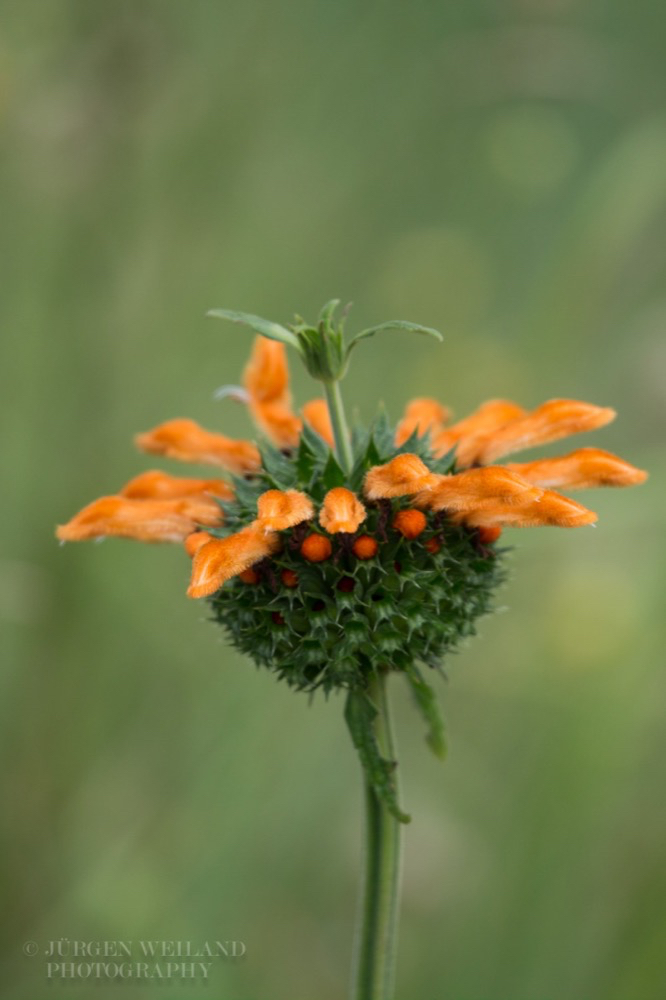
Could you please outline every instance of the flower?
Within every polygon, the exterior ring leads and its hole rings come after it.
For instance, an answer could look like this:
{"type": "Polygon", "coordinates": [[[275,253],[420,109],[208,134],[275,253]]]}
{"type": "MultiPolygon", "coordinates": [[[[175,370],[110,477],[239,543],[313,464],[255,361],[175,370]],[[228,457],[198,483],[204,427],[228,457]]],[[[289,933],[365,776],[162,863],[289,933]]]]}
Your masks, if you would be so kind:
{"type": "MultiPolygon", "coordinates": [[[[316,328],[299,321],[291,329],[239,313],[215,313],[259,330],[236,397],[243,400],[264,438],[261,444],[228,438],[186,419],[170,420],[135,438],[139,448],[152,454],[222,467],[227,478],[178,477],[153,469],[133,478],[115,495],[97,499],[56,530],[60,541],[76,541],[110,536],[181,543],[192,561],[188,597],[208,599],[213,616],[236,647],[298,689],[349,690],[349,726],[376,790],[399,819],[390,762],[381,758],[373,741],[374,706],[363,698],[371,679],[390,669],[404,673],[430,729],[429,740],[439,753],[443,745],[435,698],[420,668],[438,668],[447,654],[476,629],[476,620],[490,609],[504,574],[504,551],[496,546],[503,528],[535,526],[578,527],[596,522],[596,514],[558,490],[639,484],[647,474],[609,452],[587,446],[558,457],[501,463],[506,456],[574,434],[601,428],[616,416],[612,409],[574,400],[552,399],[529,411],[511,400],[491,399],[466,418],[452,423],[449,408],[425,396],[410,401],[395,430],[381,414],[370,428],[347,432],[336,383],[344,373],[354,344],[385,329],[387,324],[360,332],[348,344],[332,320],[335,303],[327,304],[316,328]],[[302,408],[303,420],[292,411],[286,344],[298,350],[309,371],[324,383],[328,399],[314,398],[302,408]]],[[[426,334],[430,330],[400,321],[387,325],[426,334]]]]}

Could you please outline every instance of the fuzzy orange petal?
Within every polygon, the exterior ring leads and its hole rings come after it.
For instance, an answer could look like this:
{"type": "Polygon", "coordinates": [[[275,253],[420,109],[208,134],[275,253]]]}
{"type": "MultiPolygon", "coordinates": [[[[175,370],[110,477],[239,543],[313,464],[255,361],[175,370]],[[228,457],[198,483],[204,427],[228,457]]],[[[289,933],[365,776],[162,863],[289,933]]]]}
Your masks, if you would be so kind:
{"type": "Polygon", "coordinates": [[[451,448],[456,447],[456,461],[458,465],[472,464],[467,459],[465,443],[469,439],[474,439],[479,435],[490,433],[526,414],[526,410],[511,400],[493,399],[484,403],[473,413],[435,435],[433,439],[433,449],[435,454],[439,456],[446,454],[451,448]]]}
{"type": "Polygon", "coordinates": [[[402,444],[416,431],[420,437],[429,431],[433,434],[441,431],[445,423],[450,419],[451,411],[434,399],[426,397],[412,399],[406,406],[403,417],[396,428],[395,442],[398,446],[402,444]]]}
{"type": "Polygon", "coordinates": [[[324,499],[319,518],[320,525],[330,534],[339,533],[354,533],[367,516],[366,509],[353,492],[344,487],[337,487],[328,491],[324,499]]]}
{"type": "Polygon", "coordinates": [[[192,559],[197,551],[214,537],[207,532],[203,531],[196,531],[187,536],[184,542],[184,546],[187,553],[192,559]]]}
{"type": "Polygon", "coordinates": [[[127,483],[120,491],[120,495],[135,499],[167,499],[180,498],[204,493],[209,494],[223,500],[231,500],[234,496],[234,492],[230,485],[221,479],[204,479],[185,477],[177,477],[159,470],[151,470],[137,476],[127,483]]]}
{"type": "Polygon", "coordinates": [[[524,463],[508,463],[507,467],[538,486],[552,488],[572,488],[577,489],[604,486],[627,486],[640,484],[646,480],[648,474],[609,452],[592,447],[578,449],[566,455],[524,463]]]}
{"type": "Polygon", "coordinates": [[[266,531],[279,531],[287,529],[314,517],[314,509],[311,499],[305,494],[296,490],[281,491],[273,489],[265,492],[257,500],[258,521],[266,531]]]}
{"type": "Polygon", "coordinates": [[[523,417],[519,418],[491,433],[486,434],[476,442],[473,455],[469,456],[470,460],[484,464],[492,462],[507,454],[548,443],[573,434],[600,428],[614,419],[617,413],[612,409],[569,399],[554,399],[544,403],[523,417]]]}
{"type": "Polygon", "coordinates": [[[364,495],[371,500],[383,498],[389,498],[416,494],[429,489],[436,484],[439,478],[431,472],[419,457],[411,453],[406,453],[397,456],[386,464],[371,468],[366,475],[363,488],[364,495]]]}
{"type": "Polygon", "coordinates": [[[302,427],[301,420],[291,411],[291,399],[289,389],[289,375],[285,345],[261,336],[255,338],[250,359],[243,374],[243,382],[249,397],[249,407],[254,421],[265,434],[280,448],[292,448],[297,445],[302,427]]]}
{"type": "Polygon", "coordinates": [[[222,521],[222,515],[218,503],[211,498],[198,497],[161,500],[140,500],[117,496],[109,496],[100,498],[87,506],[66,524],[58,527],[56,534],[61,541],[80,541],[110,536],[123,537],[145,542],[182,542],[200,524],[211,526],[219,525],[222,521]]]}
{"type": "Polygon", "coordinates": [[[437,482],[428,490],[418,495],[415,500],[416,505],[436,511],[454,511],[461,512],[478,510],[486,504],[494,505],[498,503],[504,505],[523,504],[529,499],[536,499],[542,491],[517,474],[501,466],[490,466],[471,469],[448,476],[437,476],[437,482]]]}
{"type": "Polygon", "coordinates": [[[329,445],[332,449],[334,446],[334,435],[328,407],[326,400],[322,398],[318,398],[307,402],[302,408],[303,416],[305,420],[329,445]]]}
{"type": "Polygon", "coordinates": [[[575,527],[593,524],[597,519],[597,515],[582,505],[552,490],[539,490],[539,496],[535,499],[527,499],[523,504],[485,504],[478,510],[463,514],[454,515],[453,520],[471,527],[511,526],[518,527],[543,526],[575,527]]]}
{"type": "Polygon", "coordinates": [[[171,420],[135,437],[135,443],[143,451],[185,461],[217,465],[239,474],[252,472],[260,467],[260,457],[258,449],[251,442],[234,440],[202,428],[195,421],[183,418],[171,420]]]}
{"type": "Polygon", "coordinates": [[[261,526],[255,521],[237,533],[222,539],[213,539],[200,547],[193,557],[191,582],[186,595],[192,598],[199,598],[213,594],[229,579],[239,574],[275,551],[279,545],[279,537],[274,534],[266,534],[261,526]]]}
{"type": "Polygon", "coordinates": [[[302,428],[302,421],[292,413],[289,407],[277,402],[257,403],[250,401],[249,405],[251,414],[255,423],[278,448],[285,449],[295,448],[298,444],[302,428]]]}

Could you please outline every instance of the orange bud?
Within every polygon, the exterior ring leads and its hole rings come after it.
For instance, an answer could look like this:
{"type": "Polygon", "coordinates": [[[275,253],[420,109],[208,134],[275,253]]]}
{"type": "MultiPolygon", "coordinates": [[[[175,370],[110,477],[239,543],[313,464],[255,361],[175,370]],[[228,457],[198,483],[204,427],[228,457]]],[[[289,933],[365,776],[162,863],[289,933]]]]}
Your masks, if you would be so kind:
{"type": "Polygon", "coordinates": [[[438,481],[438,477],[431,473],[427,467],[419,457],[410,453],[405,453],[397,456],[384,465],[372,467],[366,475],[363,488],[366,496],[371,500],[417,494],[422,491],[430,489],[438,481]]]}
{"type": "Polygon", "coordinates": [[[279,537],[275,534],[267,534],[256,520],[239,532],[222,539],[213,539],[199,549],[193,559],[191,582],[187,592],[189,597],[198,598],[213,594],[229,579],[239,574],[275,551],[279,546],[279,537]]]}
{"type": "Polygon", "coordinates": [[[306,494],[296,490],[281,491],[273,489],[265,492],[257,499],[258,520],[266,531],[281,531],[313,518],[314,514],[313,504],[306,494]]]}
{"type": "Polygon", "coordinates": [[[497,525],[490,526],[486,525],[483,525],[478,528],[478,538],[480,543],[484,545],[492,544],[501,536],[502,530],[501,526],[497,525]]]}
{"type": "Polygon", "coordinates": [[[410,509],[398,511],[393,520],[393,527],[407,539],[415,539],[424,531],[427,526],[427,521],[425,516],[420,510],[410,509]]]}
{"type": "Polygon", "coordinates": [[[186,537],[183,544],[188,555],[192,558],[200,548],[214,537],[207,532],[203,531],[196,531],[186,537]]]}
{"type": "Polygon", "coordinates": [[[164,423],[149,431],[135,436],[135,442],[141,450],[184,461],[217,465],[240,474],[256,471],[260,467],[261,461],[258,449],[251,442],[234,440],[201,428],[195,421],[187,419],[176,419],[164,423]]]}
{"type": "Polygon", "coordinates": [[[442,546],[440,541],[435,537],[431,537],[425,541],[424,546],[428,552],[432,554],[436,554],[441,550],[442,546]]]}
{"type": "Polygon", "coordinates": [[[299,580],[298,575],[292,569],[284,569],[281,574],[282,583],[289,588],[294,588],[298,586],[299,580]]]}
{"type": "Polygon", "coordinates": [[[247,585],[255,585],[260,581],[260,577],[256,570],[249,568],[238,574],[240,580],[247,585]]]}
{"type": "Polygon", "coordinates": [[[472,461],[485,464],[511,453],[551,442],[572,434],[596,429],[605,425],[616,417],[615,410],[569,399],[554,399],[544,403],[526,415],[510,422],[496,431],[479,437],[474,446],[474,454],[467,457],[472,461]]]}
{"type": "Polygon", "coordinates": [[[330,557],[332,552],[332,546],[330,541],[325,536],[313,533],[307,536],[302,543],[300,549],[301,553],[306,560],[317,563],[324,561],[330,557]]]}
{"type": "Polygon", "coordinates": [[[553,488],[590,488],[600,486],[626,486],[639,484],[647,480],[647,473],[626,462],[609,452],[600,449],[588,447],[576,450],[564,456],[524,463],[508,463],[507,467],[537,486],[553,488]]]}
{"type": "Polygon", "coordinates": [[[367,560],[373,558],[377,554],[378,548],[378,543],[374,538],[368,535],[361,535],[353,542],[352,550],[358,559],[367,560]]]}
{"type": "Polygon", "coordinates": [[[135,499],[170,499],[206,493],[224,500],[231,500],[234,496],[234,492],[230,485],[220,479],[204,479],[173,476],[160,470],[152,470],[141,474],[132,479],[121,489],[120,495],[135,499]]]}
{"type": "Polygon", "coordinates": [[[211,498],[201,496],[167,500],[139,500],[116,496],[106,496],[98,499],[83,509],[66,524],[57,528],[56,535],[62,541],[79,541],[110,536],[123,537],[146,542],[181,542],[201,524],[212,526],[222,523],[222,515],[218,504],[211,498]]]}
{"type": "Polygon", "coordinates": [[[416,431],[422,437],[429,429],[432,434],[440,431],[451,415],[451,411],[436,400],[431,398],[423,397],[411,400],[406,406],[403,417],[396,428],[395,442],[398,446],[402,444],[416,431]]]}
{"type": "Polygon", "coordinates": [[[334,435],[328,407],[326,400],[322,398],[318,398],[307,402],[302,408],[303,416],[305,420],[329,445],[332,449],[334,446],[334,435]]]}
{"type": "Polygon", "coordinates": [[[322,508],[319,515],[319,522],[322,527],[331,534],[340,533],[354,533],[367,516],[365,508],[353,492],[344,487],[337,487],[328,491],[324,499],[322,508]]]}

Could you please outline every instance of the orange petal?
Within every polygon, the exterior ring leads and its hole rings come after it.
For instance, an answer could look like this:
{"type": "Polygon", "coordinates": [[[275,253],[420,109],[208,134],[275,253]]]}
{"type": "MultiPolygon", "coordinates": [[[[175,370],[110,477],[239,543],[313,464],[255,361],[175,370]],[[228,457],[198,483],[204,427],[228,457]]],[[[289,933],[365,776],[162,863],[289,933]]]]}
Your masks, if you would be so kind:
{"type": "Polygon", "coordinates": [[[135,441],[140,450],[180,460],[217,465],[242,475],[260,468],[260,456],[257,448],[251,442],[234,440],[201,428],[195,421],[187,419],[175,419],[164,423],[149,431],[136,436],[135,441]]]}
{"type": "Polygon", "coordinates": [[[451,411],[436,400],[431,398],[423,397],[411,400],[406,406],[403,417],[396,428],[395,442],[398,446],[402,444],[416,431],[422,437],[429,429],[432,434],[442,430],[444,424],[450,419],[451,411]]]}
{"type": "Polygon", "coordinates": [[[436,477],[437,481],[430,489],[417,496],[415,501],[418,506],[438,511],[465,512],[483,509],[485,504],[507,506],[524,504],[528,500],[535,499],[543,492],[517,474],[501,466],[490,466],[471,469],[452,475],[436,477]]]}
{"type": "Polygon", "coordinates": [[[371,468],[366,475],[363,488],[365,496],[372,500],[382,498],[388,498],[415,494],[429,489],[436,484],[439,478],[432,473],[418,456],[410,453],[406,453],[397,456],[386,464],[371,468]]]}
{"type": "Polygon", "coordinates": [[[193,557],[191,582],[187,592],[189,597],[198,598],[213,594],[229,579],[239,574],[275,551],[279,546],[278,536],[274,534],[266,534],[261,526],[255,521],[237,533],[222,539],[213,539],[200,547],[193,557]]]}
{"type": "Polygon", "coordinates": [[[517,527],[542,526],[577,527],[594,523],[597,519],[597,515],[582,505],[554,491],[548,490],[540,490],[537,499],[528,499],[522,504],[506,504],[498,503],[494,506],[487,504],[480,509],[469,513],[454,515],[454,521],[465,524],[470,527],[513,526],[517,527]]]}
{"type": "Polygon", "coordinates": [[[573,400],[555,399],[542,404],[534,410],[491,433],[485,434],[475,442],[473,454],[467,456],[470,461],[486,464],[508,454],[550,442],[572,434],[599,428],[613,420],[616,415],[615,410],[573,400]]]}
{"type": "Polygon", "coordinates": [[[297,446],[302,426],[300,419],[292,413],[289,386],[289,376],[285,345],[258,335],[255,339],[250,359],[243,374],[243,382],[249,396],[249,407],[254,421],[265,434],[280,448],[292,448],[297,446]]]}
{"type": "Polygon", "coordinates": [[[486,402],[470,415],[447,428],[435,436],[433,440],[433,450],[437,456],[444,455],[456,445],[456,462],[460,465],[472,464],[466,460],[465,449],[466,439],[491,432],[524,415],[526,411],[517,404],[509,400],[495,399],[486,402]]]}
{"type": "Polygon", "coordinates": [[[328,406],[325,399],[319,398],[307,402],[302,408],[302,412],[305,420],[329,445],[332,449],[334,446],[334,435],[329,412],[328,406]]]}
{"type": "Polygon", "coordinates": [[[80,541],[109,536],[124,537],[146,542],[182,542],[200,524],[215,526],[222,522],[222,514],[216,501],[211,498],[198,497],[162,500],[141,500],[115,496],[106,496],[98,499],[83,509],[65,525],[58,527],[56,534],[61,541],[80,541]]]}
{"type": "Polygon", "coordinates": [[[258,521],[266,531],[279,531],[287,529],[314,517],[314,508],[312,502],[306,494],[296,490],[281,491],[273,489],[267,491],[260,496],[257,501],[258,521]]]}
{"type": "Polygon", "coordinates": [[[188,555],[192,558],[200,548],[215,537],[204,531],[196,531],[187,536],[184,542],[185,549],[188,555]]]}
{"type": "Polygon", "coordinates": [[[204,493],[209,494],[223,500],[231,500],[234,496],[234,492],[230,485],[220,479],[203,479],[173,476],[159,470],[152,470],[141,474],[131,480],[121,489],[120,495],[135,499],[166,499],[179,498],[204,493]]]}
{"type": "Polygon", "coordinates": [[[524,463],[510,463],[506,466],[537,486],[555,488],[589,488],[601,486],[626,486],[639,484],[647,480],[647,472],[639,469],[609,452],[591,447],[576,450],[564,456],[524,463]]]}
{"type": "Polygon", "coordinates": [[[365,508],[353,492],[342,486],[329,490],[324,499],[319,518],[320,525],[329,533],[354,533],[367,516],[365,508]]]}
{"type": "Polygon", "coordinates": [[[262,336],[258,336],[254,339],[251,355],[243,374],[243,383],[253,401],[257,403],[276,402],[288,406],[290,401],[289,388],[289,373],[285,345],[262,336]]]}

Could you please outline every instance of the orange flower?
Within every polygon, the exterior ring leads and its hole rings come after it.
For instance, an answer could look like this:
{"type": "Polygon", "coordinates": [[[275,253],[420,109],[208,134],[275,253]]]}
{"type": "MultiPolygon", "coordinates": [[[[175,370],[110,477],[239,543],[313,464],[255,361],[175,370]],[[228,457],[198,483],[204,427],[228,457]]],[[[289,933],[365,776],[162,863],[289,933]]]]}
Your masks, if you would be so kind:
{"type": "Polygon", "coordinates": [[[470,464],[474,463],[487,464],[505,455],[554,441],[572,434],[600,428],[614,419],[616,415],[615,410],[573,400],[555,399],[542,404],[534,410],[491,431],[484,432],[465,442],[464,462],[470,464]]]}
{"type": "Polygon", "coordinates": [[[410,453],[404,453],[397,456],[387,463],[370,469],[365,478],[363,490],[366,497],[371,500],[383,498],[391,498],[408,495],[413,495],[429,489],[438,482],[438,477],[431,473],[419,457],[410,453]]]}
{"type": "Polygon", "coordinates": [[[96,500],[84,508],[66,524],[57,528],[56,535],[62,541],[80,541],[110,536],[129,538],[145,542],[182,542],[194,531],[198,524],[209,526],[219,525],[223,518],[217,502],[204,496],[163,500],[140,500],[117,496],[107,496],[96,500]]]}
{"type": "Polygon", "coordinates": [[[127,483],[120,491],[120,495],[130,498],[139,499],[172,499],[206,493],[223,500],[233,500],[234,492],[230,485],[220,479],[203,479],[172,476],[159,470],[151,470],[137,476],[127,483]]]}
{"type": "Polygon", "coordinates": [[[184,546],[188,555],[192,558],[200,548],[214,537],[207,532],[203,531],[196,531],[186,537],[184,541],[184,546]]]}
{"type": "Polygon", "coordinates": [[[265,492],[257,499],[258,521],[265,531],[278,531],[285,530],[303,522],[312,519],[314,515],[314,508],[310,499],[302,492],[295,490],[282,491],[274,489],[265,492]]]}
{"type": "Polygon", "coordinates": [[[455,514],[453,519],[455,523],[463,523],[469,527],[480,527],[503,526],[526,527],[547,525],[561,527],[576,527],[594,523],[597,519],[597,515],[580,504],[554,491],[537,489],[538,495],[533,498],[526,494],[524,501],[517,503],[507,503],[500,501],[494,504],[488,502],[479,508],[455,514]]]}
{"type": "Polygon", "coordinates": [[[354,533],[367,516],[365,508],[352,491],[342,486],[329,490],[324,498],[323,504],[319,517],[319,522],[322,527],[331,534],[340,533],[354,533]]]}
{"type": "Polygon", "coordinates": [[[191,581],[187,593],[190,598],[197,598],[208,596],[216,592],[227,581],[276,551],[279,546],[279,537],[273,533],[266,534],[262,525],[255,521],[237,533],[222,539],[213,539],[199,548],[193,559],[191,581]]]}
{"type": "Polygon", "coordinates": [[[589,488],[601,486],[626,486],[640,484],[646,480],[648,474],[609,452],[595,448],[589,447],[576,450],[564,456],[524,463],[508,463],[506,467],[514,471],[530,482],[540,487],[571,488],[589,488]]]}
{"type": "Polygon", "coordinates": [[[244,371],[243,381],[249,397],[249,407],[253,418],[262,431],[280,448],[292,448],[298,445],[302,425],[291,409],[291,399],[289,389],[289,375],[285,348],[283,344],[258,335],[255,339],[250,359],[244,371]]]}
{"type": "Polygon", "coordinates": [[[149,431],[136,436],[135,441],[138,447],[144,451],[184,461],[205,463],[220,466],[238,474],[243,474],[255,471],[260,467],[260,457],[258,449],[251,442],[234,440],[201,428],[195,421],[187,419],[176,419],[164,423],[149,431]]]}
{"type": "Polygon", "coordinates": [[[478,435],[490,433],[510,422],[524,415],[526,411],[517,404],[509,400],[495,399],[483,403],[474,413],[452,425],[434,436],[433,447],[435,454],[444,455],[456,445],[456,461],[458,465],[472,464],[468,461],[465,454],[466,440],[475,439],[478,435]]]}
{"type": "Polygon", "coordinates": [[[432,488],[419,494],[415,501],[417,505],[436,511],[473,511],[483,507],[487,504],[495,505],[499,503],[507,506],[524,504],[528,500],[537,499],[541,491],[519,475],[501,466],[490,466],[471,469],[452,475],[435,477],[437,481],[432,488]]]}
{"type": "Polygon", "coordinates": [[[406,406],[403,417],[396,428],[395,441],[396,445],[401,446],[416,430],[421,437],[429,430],[432,434],[440,431],[451,416],[451,411],[434,399],[422,397],[411,400],[406,406]]]}
{"type": "Polygon", "coordinates": [[[327,403],[322,397],[308,402],[302,407],[302,412],[305,420],[329,445],[332,449],[334,446],[334,435],[327,403]]]}

